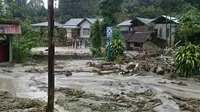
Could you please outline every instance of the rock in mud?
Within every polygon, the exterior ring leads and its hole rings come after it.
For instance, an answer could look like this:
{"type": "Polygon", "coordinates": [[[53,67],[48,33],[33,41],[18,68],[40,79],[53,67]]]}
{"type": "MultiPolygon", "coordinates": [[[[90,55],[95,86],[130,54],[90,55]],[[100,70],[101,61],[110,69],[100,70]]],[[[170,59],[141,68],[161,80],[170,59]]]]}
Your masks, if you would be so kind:
{"type": "Polygon", "coordinates": [[[95,67],[96,64],[92,62],[88,62],[85,64],[89,67],[95,67]]]}
{"type": "Polygon", "coordinates": [[[164,69],[161,67],[157,67],[156,72],[158,75],[164,75],[165,73],[164,69]]]}
{"type": "Polygon", "coordinates": [[[139,65],[140,64],[131,62],[127,65],[126,69],[129,70],[134,70],[134,71],[138,69],[139,65]]]}
{"type": "Polygon", "coordinates": [[[32,73],[44,73],[46,71],[39,68],[31,68],[27,70],[25,70],[25,72],[32,73]]]}
{"type": "Polygon", "coordinates": [[[102,65],[104,66],[100,69],[106,71],[110,70],[114,70],[116,68],[112,65],[102,65]]]}
{"type": "Polygon", "coordinates": [[[180,86],[188,86],[185,82],[184,84],[181,80],[181,82],[171,82],[172,84],[176,84],[180,86]]]}
{"type": "Polygon", "coordinates": [[[69,77],[67,76],[72,76],[72,72],[68,71],[67,71],[63,74],[65,74],[65,76],[69,77]]]}

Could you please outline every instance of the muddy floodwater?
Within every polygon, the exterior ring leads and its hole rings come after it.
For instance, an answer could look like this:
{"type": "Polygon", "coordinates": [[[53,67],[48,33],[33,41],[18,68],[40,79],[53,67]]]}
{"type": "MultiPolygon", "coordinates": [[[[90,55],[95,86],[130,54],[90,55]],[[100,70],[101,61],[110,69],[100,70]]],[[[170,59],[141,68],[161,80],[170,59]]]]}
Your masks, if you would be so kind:
{"type": "MultiPolygon", "coordinates": [[[[177,80],[169,80],[165,79],[161,76],[154,75],[140,76],[132,75],[134,76],[124,76],[116,74],[112,74],[101,76],[94,72],[96,68],[87,67],[86,63],[92,60],[77,60],[61,61],[55,61],[55,112],[182,112],[186,111],[193,112],[199,112],[200,100],[197,99],[200,98],[200,83],[192,81],[180,81],[187,85],[183,86],[173,82],[181,82],[177,80]],[[66,76],[65,71],[69,71],[72,72],[72,75],[66,76]]],[[[10,105],[14,108],[15,112],[27,112],[30,107],[35,109],[35,112],[40,111],[36,108],[44,106],[45,109],[45,103],[47,100],[47,83],[48,79],[47,74],[47,62],[42,62],[38,63],[32,63],[21,65],[16,65],[13,67],[0,67],[0,91],[4,91],[0,95],[0,105],[12,104],[13,101],[15,105],[10,105]],[[30,105],[23,105],[22,101],[25,102],[29,102],[30,105]]],[[[4,109],[0,106],[2,112],[7,110],[7,108],[4,109]]],[[[100,61],[92,61],[97,63],[100,61]]]]}

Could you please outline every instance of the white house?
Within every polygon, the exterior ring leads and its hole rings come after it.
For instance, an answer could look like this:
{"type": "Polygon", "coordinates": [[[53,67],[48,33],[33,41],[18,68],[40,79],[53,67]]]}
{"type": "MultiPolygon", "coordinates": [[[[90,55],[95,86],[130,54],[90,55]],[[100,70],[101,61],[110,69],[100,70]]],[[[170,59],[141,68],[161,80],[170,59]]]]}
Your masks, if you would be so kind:
{"type": "Polygon", "coordinates": [[[174,43],[175,41],[175,33],[177,24],[179,24],[178,18],[177,20],[175,17],[171,17],[163,15],[159,17],[152,21],[153,24],[154,22],[154,29],[156,33],[156,37],[160,39],[164,40],[168,43],[166,44],[170,46],[176,44],[174,43]]]}
{"type": "Polygon", "coordinates": [[[90,18],[72,18],[63,25],[63,28],[66,28],[67,32],[67,37],[71,38],[80,39],[86,39],[90,37],[90,28],[93,23],[95,23],[96,20],[99,20],[100,22],[104,19],[90,18]]]}

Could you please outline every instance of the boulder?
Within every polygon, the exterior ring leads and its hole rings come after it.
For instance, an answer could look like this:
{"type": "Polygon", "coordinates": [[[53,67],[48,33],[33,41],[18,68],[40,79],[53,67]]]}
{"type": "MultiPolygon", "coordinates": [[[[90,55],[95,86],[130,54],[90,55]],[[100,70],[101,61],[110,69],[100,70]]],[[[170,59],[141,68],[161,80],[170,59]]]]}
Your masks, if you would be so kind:
{"type": "Polygon", "coordinates": [[[113,66],[116,68],[120,68],[120,66],[121,65],[117,64],[113,66]]]}
{"type": "Polygon", "coordinates": [[[67,71],[63,74],[65,74],[65,76],[69,77],[67,76],[72,76],[72,72],[68,71],[67,71]]]}
{"type": "Polygon", "coordinates": [[[156,73],[160,75],[164,75],[165,73],[164,69],[161,67],[157,67],[156,72],[156,73]]]}
{"type": "Polygon", "coordinates": [[[136,63],[130,62],[126,68],[128,70],[134,70],[134,71],[138,69],[139,65],[140,64],[136,63]]]}

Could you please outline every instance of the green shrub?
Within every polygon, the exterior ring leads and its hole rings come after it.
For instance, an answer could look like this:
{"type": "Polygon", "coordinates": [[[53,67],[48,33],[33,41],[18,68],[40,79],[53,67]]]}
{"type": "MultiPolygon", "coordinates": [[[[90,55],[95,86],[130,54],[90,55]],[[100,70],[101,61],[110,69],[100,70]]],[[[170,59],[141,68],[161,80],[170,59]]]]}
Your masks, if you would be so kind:
{"type": "MultiPolygon", "coordinates": [[[[124,57],[124,51],[125,49],[123,45],[123,40],[121,36],[117,36],[119,37],[114,37],[114,39],[112,39],[110,47],[110,61],[114,61],[118,59],[120,57],[124,57]]],[[[106,57],[108,60],[108,56],[106,52],[106,57]]],[[[108,51],[108,46],[106,50],[108,51]]]]}
{"type": "Polygon", "coordinates": [[[92,56],[95,57],[101,57],[102,56],[101,51],[102,50],[91,47],[90,50],[92,52],[92,56]]]}
{"type": "Polygon", "coordinates": [[[176,68],[176,72],[177,72],[181,75],[179,76],[186,77],[190,77],[198,74],[200,65],[200,51],[199,53],[200,49],[199,46],[197,46],[193,44],[190,43],[184,46],[180,46],[174,57],[174,60],[176,68]]]}
{"type": "Polygon", "coordinates": [[[35,29],[34,30],[31,26],[31,22],[29,20],[25,20],[21,25],[22,29],[22,34],[18,36],[16,36],[13,40],[13,58],[14,62],[21,63],[28,60],[32,59],[31,49],[38,46],[42,43],[41,41],[42,39],[40,38],[40,34],[39,30],[35,29]]]}

